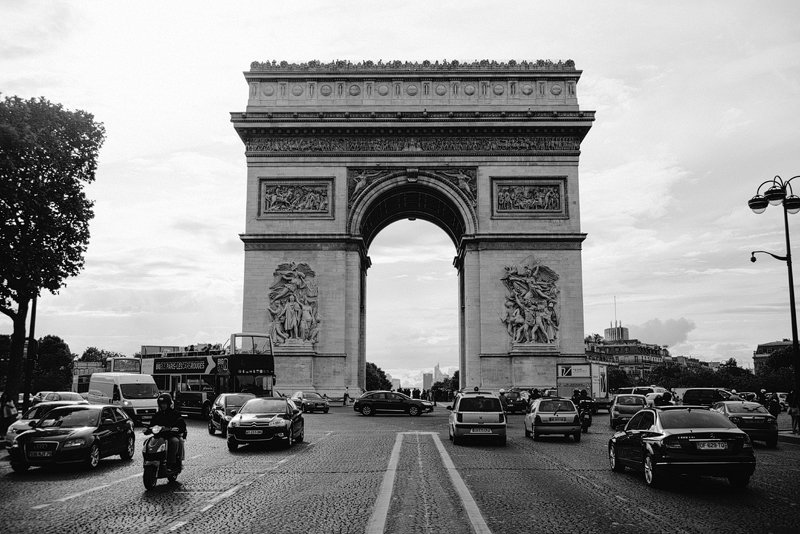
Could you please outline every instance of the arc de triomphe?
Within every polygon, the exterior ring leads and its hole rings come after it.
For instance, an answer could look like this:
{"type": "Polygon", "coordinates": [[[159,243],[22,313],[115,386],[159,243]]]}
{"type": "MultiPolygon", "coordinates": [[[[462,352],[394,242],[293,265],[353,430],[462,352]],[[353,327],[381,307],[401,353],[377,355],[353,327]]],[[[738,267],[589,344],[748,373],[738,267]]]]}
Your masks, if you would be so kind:
{"type": "Polygon", "coordinates": [[[334,393],[365,386],[365,295],[369,245],[380,230],[399,219],[418,218],[437,224],[449,235],[458,250],[454,265],[458,272],[461,387],[554,386],[557,362],[584,362],[581,243],[578,185],[579,148],[594,119],[593,111],[580,111],[575,90],[581,73],[572,62],[530,62],[319,63],[254,62],[244,74],[250,89],[246,111],[232,113],[232,123],[245,145],[248,172],[246,206],[243,331],[269,331],[275,343],[278,390],[313,389],[334,393]]]}

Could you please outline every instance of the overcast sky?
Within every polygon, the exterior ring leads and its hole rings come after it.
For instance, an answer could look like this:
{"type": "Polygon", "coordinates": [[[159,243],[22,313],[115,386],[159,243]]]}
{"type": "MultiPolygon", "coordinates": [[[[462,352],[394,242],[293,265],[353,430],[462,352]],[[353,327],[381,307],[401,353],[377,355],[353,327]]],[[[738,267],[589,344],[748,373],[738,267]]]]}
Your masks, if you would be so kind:
{"type": "MultiPolygon", "coordinates": [[[[245,109],[248,88],[242,75],[252,61],[280,60],[573,59],[583,74],[577,88],[580,108],[597,111],[596,121],[581,147],[580,180],[582,230],[589,234],[583,249],[585,331],[601,333],[616,317],[643,341],[669,345],[671,353],[718,361],[732,356],[749,366],[756,344],[791,336],[785,264],[762,255],[756,264],[749,261],[751,249],[785,252],[781,209],[773,208],[757,217],[745,205],[760,183],[778,174],[786,178],[800,173],[800,3],[794,1],[481,2],[476,1],[334,2],[27,2],[0,0],[0,90],[4,95],[39,96],[93,113],[107,131],[96,180],[87,193],[96,203],[85,270],[58,294],[40,298],[36,333],[60,335],[78,355],[89,345],[130,354],[144,344],[186,344],[221,340],[241,328],[244,220],[246,167],[242,143],[231,126],[228,113],[245,109]]],[[[456,249],[441,230],[420,220],[393,224],[379,235],[369,251],[367,358],[401,379],[417,381],[421,368],[457,368],[457,275],[451,263],[456,249]]],[[[789,222],[796,240],[800,240],[800,214],[789,222]]],[[[0,315],[0,333],[11,333],[11,321],[0,315]]]]}

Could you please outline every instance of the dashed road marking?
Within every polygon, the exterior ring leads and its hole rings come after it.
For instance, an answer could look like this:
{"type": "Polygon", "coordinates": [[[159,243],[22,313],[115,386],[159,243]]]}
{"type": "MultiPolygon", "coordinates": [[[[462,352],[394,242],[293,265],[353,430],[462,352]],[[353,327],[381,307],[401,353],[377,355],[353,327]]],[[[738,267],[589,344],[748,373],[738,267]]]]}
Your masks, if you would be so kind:
{"type": "Polygon", "coordinates": [[[138,473],[109,483],[93,487],[83,491],[68,495],[59,499],[54,500],[53,502],[32,506],[31,509],[36,510],[43,509],[58,503],[62,503],[109,487],[116,484],[126,481],[133,478],[142,476],[142,473],[138,473]]]}

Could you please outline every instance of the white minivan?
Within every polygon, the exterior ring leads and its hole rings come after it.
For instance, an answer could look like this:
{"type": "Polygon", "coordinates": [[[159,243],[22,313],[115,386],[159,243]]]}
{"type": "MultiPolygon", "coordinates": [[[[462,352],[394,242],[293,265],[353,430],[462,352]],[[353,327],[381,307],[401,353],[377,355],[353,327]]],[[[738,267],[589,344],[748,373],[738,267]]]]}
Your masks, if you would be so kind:
{"type": "Polygon", "coordinates": [[[160,393],[151,375],[131,373],[101,372],[91,374],[87,398],[90,403],[99,404],[111,404],[120,406],[136,424],[140,424],[144,421],[148,421],[157,411],[157,398],[160,393]]]}

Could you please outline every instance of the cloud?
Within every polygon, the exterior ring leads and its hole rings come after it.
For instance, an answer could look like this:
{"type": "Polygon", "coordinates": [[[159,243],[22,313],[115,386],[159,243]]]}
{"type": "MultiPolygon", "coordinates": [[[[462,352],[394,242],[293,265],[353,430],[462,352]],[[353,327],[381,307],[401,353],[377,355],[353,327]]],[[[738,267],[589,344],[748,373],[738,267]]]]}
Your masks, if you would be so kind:
{"type": "Polygon", "coordinates": [[[640,325],[628,325],[631,338],[638,339],[643,342],[670,346],[687,341],[689,332],[696,328],[694,321],[682,317],[678,319],[667,319],[665,322],[658,318],[652,319],[640,325]]]}

